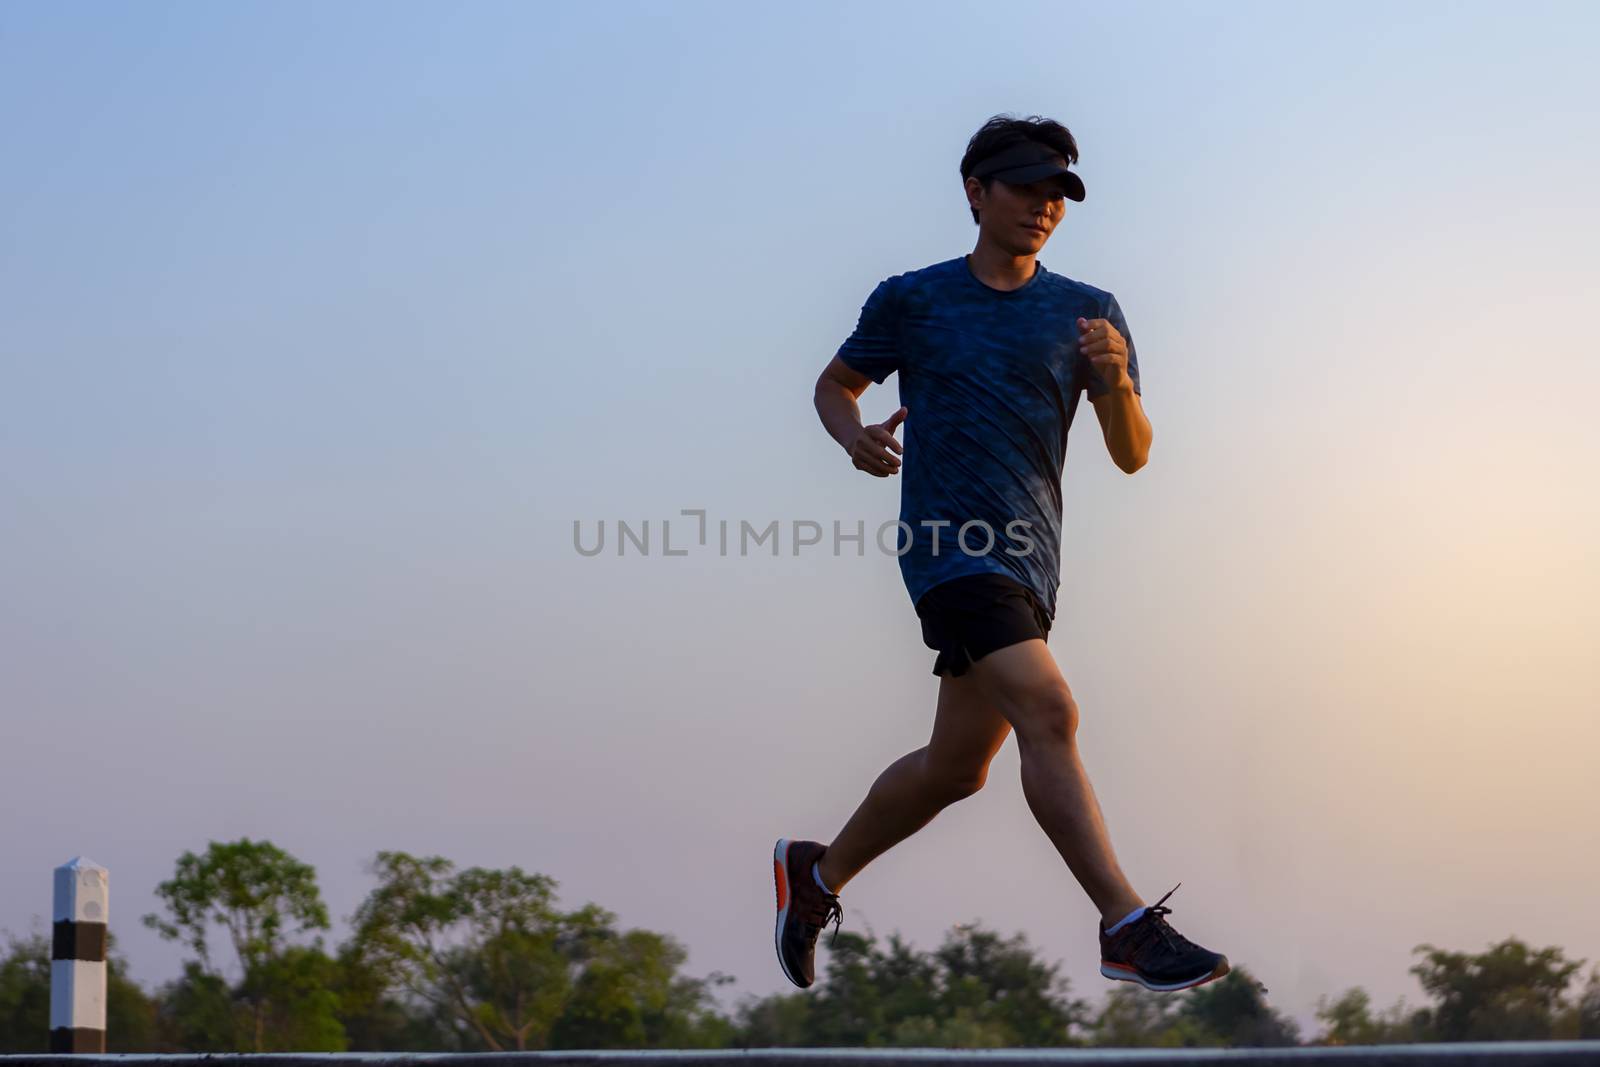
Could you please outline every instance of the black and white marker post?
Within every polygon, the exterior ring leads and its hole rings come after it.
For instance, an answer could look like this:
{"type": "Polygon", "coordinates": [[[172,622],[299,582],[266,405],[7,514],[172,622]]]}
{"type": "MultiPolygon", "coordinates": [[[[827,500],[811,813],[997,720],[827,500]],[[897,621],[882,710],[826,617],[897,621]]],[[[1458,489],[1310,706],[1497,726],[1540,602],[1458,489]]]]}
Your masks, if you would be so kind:
{"type": "Polygon", "coordinates": [[[108,870],[81,855],[55,869],[49,1048],[52,1053],[105,1052],[107,919],[108,915],[108,870]]]}

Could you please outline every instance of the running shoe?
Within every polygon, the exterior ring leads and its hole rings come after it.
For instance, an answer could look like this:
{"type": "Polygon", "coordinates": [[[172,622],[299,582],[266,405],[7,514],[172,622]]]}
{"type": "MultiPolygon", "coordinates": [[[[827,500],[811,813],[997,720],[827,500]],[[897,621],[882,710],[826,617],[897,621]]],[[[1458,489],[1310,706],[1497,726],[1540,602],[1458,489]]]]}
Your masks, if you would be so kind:
{"type": "Polygon", "coordinates": [[[786,976],[799,988],[809,988],[814,982],[814,951],[817,938],[823,928],[832,920],[835,939],[843,916],[838,896],[823,890],[812,875],[812,866],[826,851],[827,846],[815,841],[779,839],[774,854],[774,873],[777,909],[775,943],[780,964],[786,976]]]}
{"type": "Polygon", "coordinates": [[[1177,932],[1165,919],[1172,909],[1161,906],[1176,889],[1176,885],[1153,906],[1148,907],[1140,917],[1110,934],[1100,927],[1099,933],[1102,959],[1101,974],[1110,979],[1134,982],[1150,990],[1166,992],[1193,988],[1222,977],[1230,971],[1227,957],[1195,944],[1177,932]]]}

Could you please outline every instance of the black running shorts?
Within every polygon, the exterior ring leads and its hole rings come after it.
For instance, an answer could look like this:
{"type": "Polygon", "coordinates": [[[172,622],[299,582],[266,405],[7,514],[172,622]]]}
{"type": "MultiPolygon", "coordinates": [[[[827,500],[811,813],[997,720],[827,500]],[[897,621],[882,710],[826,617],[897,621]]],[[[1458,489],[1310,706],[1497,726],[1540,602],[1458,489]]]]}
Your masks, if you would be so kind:
{"type": "Polygon", "coordinates": [[[1034,638],[1047,639],[1052,620],[1031,590],[1015,579],[995,573],[982,573],[946,580],[927,591],[914,605],[921,622],[925,644],[938,652],[933,668],[935,675],[959,676],[965,674],[971,663],[998,649],[1034,638]]]}

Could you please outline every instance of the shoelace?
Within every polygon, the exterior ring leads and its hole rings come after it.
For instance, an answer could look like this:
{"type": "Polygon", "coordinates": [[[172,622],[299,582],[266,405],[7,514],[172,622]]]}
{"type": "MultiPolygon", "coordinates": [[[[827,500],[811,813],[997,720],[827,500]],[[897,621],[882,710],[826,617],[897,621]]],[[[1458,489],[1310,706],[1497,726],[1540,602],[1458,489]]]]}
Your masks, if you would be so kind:
{"type": "Polygon", "coordinates": [[[1180,953],[1194,950],[1198,947],[1170,926],[1163,917],[1172,913],[1172,909],[1161,906],[1181,884],[1180,882],[1148,909],[1145,916],[1141,917],[1139,924],[1148,928],[1151,933],[1144,938],[1140,946],[1141,950],[1157,939],[1163,942],[1171,952],[1180,953]]]}
{"type": "Polygon", "coordinates": [[[821,909],[815,910],[802,918],[808,938],[814,939],[830,921],[834,923],[834,932],[829,944],[831,948],[836,940],[840,925],[842,924],[843,912],[837,895],[822,893],[821,895],[826,903],[821,909]]]}

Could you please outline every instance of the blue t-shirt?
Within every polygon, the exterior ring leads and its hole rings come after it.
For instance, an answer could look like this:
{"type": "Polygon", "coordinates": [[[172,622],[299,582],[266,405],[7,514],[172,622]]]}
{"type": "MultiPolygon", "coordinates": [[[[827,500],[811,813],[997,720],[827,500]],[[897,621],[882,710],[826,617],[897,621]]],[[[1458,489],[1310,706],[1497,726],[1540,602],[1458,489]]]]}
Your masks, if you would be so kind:
{"type": "MultiPolygon", "coordinates": [[[[837,353],[842,362],[878,383],[898,371],[900,403],[909,409],[903,426],[902,487],[899,540],[901,571],[913,603],[937,583],[968,574],[998,573],[1015,578],[1033,591],[1053,619],[1060,577],[1061,481],[1070,426],[1083,390],[1093,399],[1109,391],[1092,365],[1078,350],[1078,318],[1107,318],[1128,342],[1128,373],[1136,393],[1142,395],[1133,341],[1118,303],[1110,293],[1046,270],[1039,261],[1031,279],[1014,291],[995,290],[975,278],[964,256],[884,279],[867,299],[854,332],[837,353]]],[[[897,544],[886,532],[882,543],[897,544]]]]}

